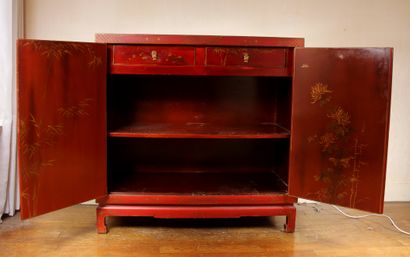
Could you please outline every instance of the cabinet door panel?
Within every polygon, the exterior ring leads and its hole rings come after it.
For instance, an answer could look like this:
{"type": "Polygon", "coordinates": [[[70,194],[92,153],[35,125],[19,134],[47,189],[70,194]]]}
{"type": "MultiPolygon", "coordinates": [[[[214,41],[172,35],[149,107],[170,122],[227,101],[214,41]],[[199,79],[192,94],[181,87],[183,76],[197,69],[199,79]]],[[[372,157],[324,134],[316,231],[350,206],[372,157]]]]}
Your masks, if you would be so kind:
{"type": "Polygon", "coordinates": [[[18,86],[17,90],[18,100],[18,164],[20,179],[21,201],[21,218],[25,219],[98,197],[106,194],[106,109],[105,99],[106,85],[106,44],[61,42],[30,40],[18,40],[17,69],[18,86]]]}
{"type": "Polygon", "coordinates": [[[386,48],[344,49],[319,49],[297,48],[295,54],[292,118],[289,194],[300,197],[323,202],[380,213],[383,209],[390,103],[392,58],[392,49],[386,48]]]}

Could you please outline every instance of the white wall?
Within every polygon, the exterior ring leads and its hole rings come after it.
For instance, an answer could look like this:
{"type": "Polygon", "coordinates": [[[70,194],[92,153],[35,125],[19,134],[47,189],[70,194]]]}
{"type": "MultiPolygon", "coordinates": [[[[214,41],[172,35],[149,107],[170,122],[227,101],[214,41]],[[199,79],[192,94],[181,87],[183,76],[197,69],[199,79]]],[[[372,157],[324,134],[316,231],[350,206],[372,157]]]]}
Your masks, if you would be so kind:
{"type": "Polygon", "coordinates": [[[306,46],[349,47],[362,47],[367,46],[394,47],[394,63],[392,104],[386,197],[387,201],[410,201],[410,63],[410,0],[345,0],[341,1],[315,0],[182,0],[166,1],[162,0],[25,0],[26,38],[65,40],[94,41],[94,33],[202,34],[219,35],[241,35],[305,37],[306,46]]]}

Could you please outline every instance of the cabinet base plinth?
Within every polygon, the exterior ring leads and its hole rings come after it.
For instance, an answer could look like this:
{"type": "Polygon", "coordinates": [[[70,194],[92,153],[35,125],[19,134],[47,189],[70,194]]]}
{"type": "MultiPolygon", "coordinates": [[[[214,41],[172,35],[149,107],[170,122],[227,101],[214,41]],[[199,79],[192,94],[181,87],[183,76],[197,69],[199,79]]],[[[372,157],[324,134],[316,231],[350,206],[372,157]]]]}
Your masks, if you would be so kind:
{"type": "Polygon", "coordinates": [[[106,221],[106,217],[113,216],[140,216],[160,218],[236,218],[250,216],[286,216],[286,222],[284,226],[284,231],[290,233],[294,232],[296,219],[296,208],[292,205],[276,205],[254,206],[157,206],[113,205],[106,205],[97,207],[97,233],[107,233],[108,231],[106,221]]]}

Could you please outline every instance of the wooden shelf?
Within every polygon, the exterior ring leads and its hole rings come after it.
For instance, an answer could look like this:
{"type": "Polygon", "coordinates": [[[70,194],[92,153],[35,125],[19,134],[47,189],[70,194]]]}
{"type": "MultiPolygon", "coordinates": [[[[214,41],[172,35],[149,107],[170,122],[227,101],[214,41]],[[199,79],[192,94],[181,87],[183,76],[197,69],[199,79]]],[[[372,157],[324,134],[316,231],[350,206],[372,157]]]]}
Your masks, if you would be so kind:
{"type": "Polygon", "coordinates": [[[145,195],[251,195],[282,194],[287,192],[287,186],[272,172],[253,172],[250,170],[247,172],[240,172],[236,173],[230,172],[183,172],[179,173],[175,172],[132,172],[124,173],[118,172],[122,176],[116,176],[111,180],[109,188],[110,194],[121,193],[145,195]]]}
{"type": "Polygon", "coordinates": [[[290,132],[286,129],[273,123],[262,123],[254,125],[229,126],[225,126],[202,123],[187,123],[185,124],[134,124],[122,127],[109,132],[110,137],[142,138],[212,138],[253,139],[261,138],[262,139],[289,138],[290,132]]]}
{"type": "Polygon", "coordinates": [[[174,169],[164,168],[162,172],[158,172],[160,167],[152,169],[141,168],[141,169],[120,173],[121,169],[114,170],[109,185],[109,193],[104,199],[104,204],[116,204],[157,205],[196,206],[233,205],[237,206],[252,205],[262,205],[291,204],[295,202],[295,198],[287,195],[287,185],[279,179],[275,173],[270,169],[258,167],[247,167],[247,171],[243,166],[230,169],[221,166],[219,169],[204,169],[199,172],[195,172],[182,169],[178,171],[174,169]]]}

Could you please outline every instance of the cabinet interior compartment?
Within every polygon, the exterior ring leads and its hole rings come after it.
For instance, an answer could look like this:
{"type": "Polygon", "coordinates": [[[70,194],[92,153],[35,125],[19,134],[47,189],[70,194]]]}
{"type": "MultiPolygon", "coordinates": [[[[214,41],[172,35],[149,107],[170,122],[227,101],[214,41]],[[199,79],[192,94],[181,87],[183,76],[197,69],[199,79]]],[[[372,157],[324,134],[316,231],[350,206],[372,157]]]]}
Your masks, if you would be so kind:
{"type": "Polygon", "coordinates": [[[212,77],[190,76],[158,76],[112,75],[108,87],[108,132],[110,137],[165,138],[288,138],[290,134],[291,79],[287,77],[212,77]]]}
{"type": "Polygon", "coordinates": [[[161,194],[218,195],[253,195],[283,193],[287,193],[287,178],[289,143],[289,139],[212,139],[180,139],[110,138],[108,146],[108,189],[109,193],[123,192],[139,194],[161,194]]]}
{"type": "Polygon", "coordinates": [[[122,193],[144,195],[264,195],[283,194],[287,192],[291,102],[291,77],[231,77],[125,75],[110,75],[107,93],[108,133],[108,190],[110,194],[122,193]]]}

